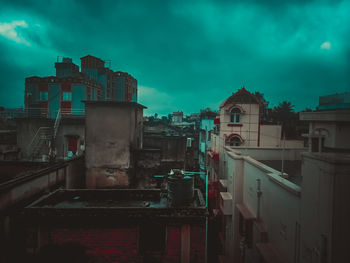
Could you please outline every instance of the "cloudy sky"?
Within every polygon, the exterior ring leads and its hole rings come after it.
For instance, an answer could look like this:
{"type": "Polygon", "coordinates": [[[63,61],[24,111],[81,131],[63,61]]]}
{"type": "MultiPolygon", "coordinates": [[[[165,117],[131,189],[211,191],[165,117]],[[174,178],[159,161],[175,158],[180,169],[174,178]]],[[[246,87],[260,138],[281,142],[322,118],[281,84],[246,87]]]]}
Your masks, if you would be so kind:
{"type": "Polygon", "coordinates": [[[291,101],[300,110],[317,105],[318,96],[350,91],[350,1],[274,0],[246,0],[242,1],[226,0],[189,1],[143,0],[111,1],[57,0],[34,1],[24,0],[0,0],[0,106],[11,107],[22,107],[24,99],[24,78],[35,75],[40,76],[55,75],[54,64],[58,56],[72,57],[74,62],[80,65],[80,57],[89,54],[111,61],[112,70],[127,71],[139,80],[139,102],[148,107],[147,114],[165,114],[182,109],[185,113],[196,112],[207,107],[217,110],[219,103],[243,85],[249,90],[262,92],[273,107],[283,100],[291,101]]]}

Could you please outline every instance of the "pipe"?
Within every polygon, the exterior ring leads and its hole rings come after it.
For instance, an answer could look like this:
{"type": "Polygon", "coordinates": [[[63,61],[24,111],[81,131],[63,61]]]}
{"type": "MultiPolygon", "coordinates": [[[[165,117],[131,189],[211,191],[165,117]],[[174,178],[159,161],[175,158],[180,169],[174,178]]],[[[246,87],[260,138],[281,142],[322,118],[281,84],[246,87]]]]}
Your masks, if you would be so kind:
{"type": "Polygon", "coordinates": [[[257,220],[260,220],[260,199],[262,194],[261,187],[261,180],[259,179],[257,179],[257,220]]]}

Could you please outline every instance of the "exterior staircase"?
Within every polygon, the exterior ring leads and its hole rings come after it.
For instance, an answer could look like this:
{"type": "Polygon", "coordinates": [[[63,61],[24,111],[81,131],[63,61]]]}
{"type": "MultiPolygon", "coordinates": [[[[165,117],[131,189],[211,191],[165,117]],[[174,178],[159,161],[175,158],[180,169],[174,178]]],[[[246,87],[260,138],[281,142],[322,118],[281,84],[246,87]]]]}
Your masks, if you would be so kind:
{"type": "Polygon", "coordinates": [[[28,147],[26,153],[27,157],[31,160],[35,160],[40,159],[40,155],[45,154],[47,155],[49,151],[49,147],[50,147],[53,136],[53,131],[52,127],[40,127],[37,131],[31,142],[28,147]]]}
{"type": "Polygon", "coordinates": [[[52,127],[40,127],[37,131],[32,140],[28,146],[26,150],[26,157],[31,160],[43,160],[42,157],[44,155],[49,156],[47,155],[52,154],[54,148],[55,140],[60,122],[61,118],[61,114],[59,110],[58,112],[55,121],[54,126],[52,127]]]}

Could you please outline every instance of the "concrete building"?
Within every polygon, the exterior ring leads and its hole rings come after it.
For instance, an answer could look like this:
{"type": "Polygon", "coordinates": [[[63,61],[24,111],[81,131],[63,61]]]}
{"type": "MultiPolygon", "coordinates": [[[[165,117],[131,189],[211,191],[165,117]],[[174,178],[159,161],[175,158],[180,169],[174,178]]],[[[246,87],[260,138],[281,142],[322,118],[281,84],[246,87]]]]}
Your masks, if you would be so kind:
{"type": "MultiPolygon", "coordinates": [[[[260,123],[260,103],[256,96],[248,91],[243,87],[224,101],[220,106],[219,113],[219,117],[214,120],[215,125],[211,140],[211,146],[208,152],[210,159],[209,180],[217,190],[219,179],[223,178],[224,160],[221,158],[225,155],[226,147],[232,148],[245,149],[245,151],[251,151],[260,152],[263,156],[266,152],[273,151],[277,148],[280,153],[286,148],[299,150],[304,148],[304,140],[283,140],[281,136],[281,125],[264,125],[260,123]]],[[[271,160],[279,160],[281,155],[273,155],[271,160]]]]}
{"type": "Polygon", "coordinates": [[[205,230],[206,210],[205,203],[200,192],[195,190],[193,200],[188,203],[178,206],[170,204],[165,192],[156,189],[148,190],[112,190],[89,190],[57,191],[25,208],[23,224],[33,233],[26,248],[36,255],[40,250],[39,259],[48,248],[56,247],[61,253],[55,255],[54,250],[46,257],[58,256],[62,258],[71,258],[74,252],[81,251],[80,257],[76,257],[77,262],[177,262],[188,263],[192,262],[205,263],[205,249],[206,235],[205,230]],[[74,250],[69,250],[69,244],[73,245],[74,250]],[[59,249],[67,246],[67,250],[59,249]]]}
{"type": "Polygon", "coordinates": [[[342,152],[350,152],[350,141],[349,137],[350,131],[350,110],[326,110],[311,112],[300,112],[300,120],[307,121],[309,122],[309,132],[306,136],[308,137],[308,146],[310,152],[327,152],[331,151],[342,152]]]}
{"type": "Polygon", "coordinates": [[[54,155],[59,158],[69,158],[75,155],[81,154],[85,148],[85,131],[84,124],[85,106],[83,101],[123,101],[137,102],[137,80],[127,73],[115,72],[105,66],[105,61],[90,55],[81,58],[81,72],[79,72],[79,67],[73,63],[71,58],[65,58],[55,63],[56,72],[56,76],[44,77],[32,77],[26,78],[25,87],[25,108],[20,114],[16,112],[18,127],[19,146],[21,150],[21,157],[29,159],[39,159],[54,155]]]}
{"type": "Polygon", "coordinates": [[[211,146],[211,134],[214,130],[215,125],[214,122],[217,113],[213,112],[208,109],[208,110],[201,111],[200,117],[199,134],[199,166],[201,171],[207,171],[207,151],[211,146]]]}
{"type": "Polygon", "coordinates": [[[350,93],[348,92],[344,92],[346,93],[335,94],[324,96],[320,96],[319,99],[319,105],[316,109],[320,111],[325,110],[333,110],[350,109],[350,93]]]}
{"type": "Polygon", "coordinates": [[[101,100],[101,86],[100,84],[85,77],[80,76],[78,77],[53,77],[46,77],[42,78],[38,77],[30,77],[25,79],[25,110],[28,114],[28,117],[45,117],[53,119],[57,118],[58,111],[60,111],[62,115],[83,115],[84,105],[81,101],[86,100],[101,100]]]}
{"type": "Polygon", "coordinates": [[[135,161],[133,153],[136,149],[141,149],[143,144],[143,112],[144,106],[133,102],[118,102],[86,101],[86,114],[85,123],[86,130],[85,139],[86,143],[85,152],[86,178],[86,185],[87,189],[103,188],[122,187],[126,188],[131,185],[134,175],[135,161]]]}
{"type": "Polygon", "coordinates": [[[105,68],[105,63],[102,59],[89,55],[88,55],[81,58],[81,68],[82,72],[90,78],[98,83],[102,86],[101,91],[101,100],[113,100],[112,77],[113,71],[106,67],[105,68]]]}
{"type": "Polygon", "coordinates": [[[122,101],[137,102],[137,80],[127,73],[121,72],[114,72],[105,66],[105,62],[99,58],[89,55],[81,57],[81,72],[79,72],[79,67],[73,63],[71,58],[64,58],[60,61],[55,62],[56,76],[42,77],[32,77],[26,78],[25,85],[25,110],[29,116],[39,116],[52,118],[56,118],[59,109],[62,114],[71,115],[79,115],[83,114],[84,106],[82,102],[84,100],[122,101]]]}
{"type": "Polygon", "coordinates": [[[71,58],[68,58],[64,57],[61,62],[57,61],[55,64],[56,72],[56,76],[59,78],[70,77],[74,77],[79,75],[79,66],[78,66],[73,63],[71,58]]]}
{"type": "Polygon", "coordinates": [[[137,101],[137,80],[134,78],[129,74],[125,72],[118,71],[113,73],[112,78],[112,80],[113,100],[118,101],[138,102],[137,101]]]}
{"type": "Polygon", "coordinates": [[[299,119],[310,121],[310,130],[309,137],[312,141],[314,131],[323,131],[318,128],[328,127],[327,132],[316,135],[325,139],[321,152],[314,152],[310,146],[310,153],[302,149],[285,148],[283,152],[278,148],[259,149],[226,146],[223,154],[218,156],[215,163],[215,147],[214,145],[211,172],[219,175],[217,188],[212,189],[214,200],[211,205],[220,222],[220,233],[221,253],[220,257],[221,262],[294,262],[306,263],[317,262],[346,262],[350,260],[346,253],[350,239],[350,231],[346,221],[350,213],[346,200],[350,198],[349,191],[345,190],[350,186],[348,174],[350,166],[350,158],[347,144],[348,140],[343,137],[343,129],[347,130],[349,119],[346,112],[342,110],[330,112],[302,112],[299,119]],[[333,138],[342,138],[344,147],[339,148],[339,144],[334,142],[333,138]]]}
{"type": "Polygon", "coordinates": [[[183,122],[183,112],[179,112],[181,111],[177,112],[173,112],[172,117],[172,124],[178,124],[183,122]]]}

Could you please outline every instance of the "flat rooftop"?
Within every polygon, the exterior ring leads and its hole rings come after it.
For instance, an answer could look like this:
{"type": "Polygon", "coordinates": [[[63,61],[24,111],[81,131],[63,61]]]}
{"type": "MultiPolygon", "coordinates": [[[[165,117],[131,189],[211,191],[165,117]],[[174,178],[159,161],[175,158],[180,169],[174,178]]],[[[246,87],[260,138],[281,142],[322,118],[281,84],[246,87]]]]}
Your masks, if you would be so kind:
{"type": "MultiPolygon", "coordinates": [[[[284,173],[287,173],[289,176],[288,180],[299,186],[300,186],[302,181],[301,170],[302,163],[301,160],[296,160],[292,161],[288,160],[284,160],[284,173]]],[[[282,161],[280,160],[257,160],[260,162],[278,171],[282,171],[282,161]]]]}
{"type": "Polygon", "coordinates": [[[56,218],[58,217],[66,219],[72,217],[88,218],[115,217],[119,219],[137,219],[150,217],[157,218],[199,218],[205,218],[207,212],[202,194],[198,189],[194,189],[194,198],[192,202],[182,206],[172,206],[167,197],[167,192],[159,189],[149,189],[145,190],[131,189],[105,189],[97,190],[84,189],[80,190],[57,190],[47,196],[43,197],[25,208],[24,213],[29,216],[41,217],[47,220],[46,216],[56,218]]]}

